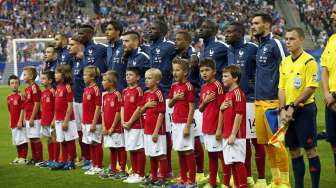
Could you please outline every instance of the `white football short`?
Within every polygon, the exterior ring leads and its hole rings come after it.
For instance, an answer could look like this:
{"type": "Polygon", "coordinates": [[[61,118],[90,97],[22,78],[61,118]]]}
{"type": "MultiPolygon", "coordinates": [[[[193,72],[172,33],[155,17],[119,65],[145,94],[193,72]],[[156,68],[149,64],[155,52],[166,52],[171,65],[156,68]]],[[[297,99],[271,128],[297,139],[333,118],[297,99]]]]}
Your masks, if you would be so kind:
{"type": "Polygon", "coordinates": [[[172,135],[173,147],[175,151],[183,151],[194,150],[194,141],[195,143],[193,127],[195,125],[191,125],[189,137],[184,137],[184,133],[183,135],[184,129],[187,126],[184,122],[183,124],[177,123],[173,123],[172,128],[172,135]]]}
{"type": "Polygon", "coordinates": [[[92,144],[93,142],[97,143],[101,143],[102,141],[102,124],[96,124],[96,128],[95,132],[90,132],[90,130],[91,124],[84,124],[82,127],[83,136],[82,138],[82,142],[86,144],[92,144]]]}
{"type": "Polygon", "coordinates": [[[34,120],[34,127],[30,127],[29,122],[30,121],[26,121],[26,126],[27,134],[28,138],[41,138],[41,127],[40,120],[34,120]]]}
{"type": "Polygon", "coordinates": [[[20,145],[26,143],[28,143],[27,131],[25,127],[20,128],[22,129],[14,128],[11,129],[12,135],[12,144],[15,145],[20,145]]]}
{"type": "Polygon", "coordinates": [[[73,105],[73,109],[75,121],[77,127],[77,131],[81,131],[82,129],[82,103],[78,103],[74,102],[73,105]]]}
{"type": "Polygon", "coordinates": [[[228,144],[228,139],[223,139],[223,151],[224,161],[226,165],[229,165],[235,162],[240,162],[244,163],[245,162],[246,154],[246,139],[236,139],[234,143],[235,144],[228,144]]]}
{"type": "Polygon", "coordinates": [[[124,134],[122,133],[113,133],[110,135],[103,136],[104,141],[103,142],[105,148],[116,148],[125,147],[124,134]]]}
{"type": "Polygon", "coordinates": [[[166,135],[159,135],[158,138],[157,142],[153,142],[152,139],[152,135],[144,134],[144,143],[145,155],[150,157],[154,157],[164,155],[168,154],[167,153],[167,146],[166,135]]]}
{"type": "Polygon", "coordinates": [[[222,144],[222,140],[218,141],[217,139],[216,141],[216,136],[215,134],[211,135],[207,134],[202,135],[204,136],[204,143],[205,149],[209,152],[215,152],[222,151],[223,149],[222,144]]]}
{"type": "Polygon", "coordinates": [[[131,151],[138,150],[144,148],[144,130],[142,129],[128,129],[130,130],[124,129],[125,143],[126,152],[127,151],[131,151]]]}
{"type": "Polygon", "coordinates": [[[61,143],[61,142],[74,140],[78,138],[77,126],[76,125],[75,121],[69,121],[68,125],[68,129],[67,131],[63,131],[62,127],[63,123],[63,121],[55,121],[56,139],[56,141],[61,143]]]}

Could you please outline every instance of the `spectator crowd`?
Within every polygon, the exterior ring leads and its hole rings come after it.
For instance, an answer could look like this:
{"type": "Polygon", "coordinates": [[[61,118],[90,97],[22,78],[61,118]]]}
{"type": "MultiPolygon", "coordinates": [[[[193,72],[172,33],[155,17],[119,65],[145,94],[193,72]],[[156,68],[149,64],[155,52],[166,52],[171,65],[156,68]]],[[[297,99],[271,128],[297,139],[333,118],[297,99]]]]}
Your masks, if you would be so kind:
{"type": "Polygon", "coordinates": [[[329,20],[330,10],[332,9],[332,5],[336,2],[335,0],[289,0],[296,5],[299,11],[301,21],[305,23],[306,26],[310,31],[313,37],[314,42],[319,46],[323,46],[325,43],[328,37],[332,32],[332,29],[329,20]]]}
{"type": "MultiPolygon", "coordinates": [[[[279,35],[283,34],[285,22],[279,13],[274,9],[274,0],[218,0],[214,1],[208,0],[172,0],[168,1],[158,0],[146,0],[142,1],[132,0],[92,0],[95,14],[91,15],[84,14],[81,0],[72,1],[70,0],[52,0],[48,1],[28,0],[23,0],[19,1],[13,0],[0,0],[0,39],[0,56],[6,56],[6,45],[7,41],[13,38],[43,38],[50,37],[58,31],[70,36],[78,24],[88,23],[95,26],[97,36],[102,36],[107,22],[112,19],[116,19],[122,22],[125,28],[137,30],[141,33],[145,33],[149,23],[155,18],[159,16],[163,17],[168,23],[169,29],[168,38],[172,39],[176,31],[180,29],[190,30],[194,37],[198,27],[204,18],[212,18],[216,20],[220,28],[217,36],[223,36],[223,31],[227,23],[233,21],[239,21],[243,23],[248,27],[250,15],[258,11],[262,11],[268,13],[273,17],[275,22],[273,31],[279,35]]],[[[198,40],[195,37],[194,41],[198,40]]]]}

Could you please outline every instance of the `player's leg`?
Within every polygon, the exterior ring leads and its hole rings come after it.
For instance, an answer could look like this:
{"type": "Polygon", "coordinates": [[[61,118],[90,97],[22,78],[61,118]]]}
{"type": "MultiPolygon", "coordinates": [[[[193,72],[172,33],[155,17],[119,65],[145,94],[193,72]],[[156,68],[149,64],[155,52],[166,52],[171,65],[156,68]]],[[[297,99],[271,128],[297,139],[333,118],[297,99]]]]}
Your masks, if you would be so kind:
{"type": "Polygon", "coordinates": [[[255,150],[255,160],[258,173],[258,179],[265,179],[265,159],[266,155],[265,153],[265,149],[264,145],[260,144],[257,143],[257,139],[255,138],[251,140],[255,150]]]}
{"type": "Polygon", "coordinates": [[[117,148],[110,147],[109,149],[110,151],[110,166],[112,174],[114,174],[118,171],[116,171],[117,159],[118,158],[117,155],[117,148]]]}
{"type": "Polygon", "coordinates": [[[223,182],[224,186],[230,187],[228,186],[230,186],[231,170],[231,165],[227,164],[225,164],[224,156],[222,152],[219,156],[219,157],[221,161],[222,168],[223,174],[222,173],[223,177],[223,182]]]}
{"type": "Polygon", "coordinates": [[[327,139],[331,146],[333,153],[334,159],[334,163],[335,171],[336,173],[336,125],[336,112],[335,112],[328,107],[326,107],[325,110],[325,117],[326,125],[327,139]]]}
{"type": "Polygon", "coordinates": [[[309,104],[305,105],[302,109],[297,110],[297,116],[294,117],[296,122],[295,126],[298,137],[300,144],[301,147],[305,148],[309,163],[309,172],[310,172],[312,188],[317,188],[319,187],[319,183],[321,170],[321,165],[319,156],[316,150],[317,142],[317,128],[316,124],[317,108],[314,102],[313,104],[309,104]]]}
{"type": "Polygon", "coordinates": [[[299,148],[291,148],[289,149],[292,160],[292,164],[294,176],[295,184],[295,188],[303,188],[304,186],[304,185],[305,165],[303,156],[299,148]]]}

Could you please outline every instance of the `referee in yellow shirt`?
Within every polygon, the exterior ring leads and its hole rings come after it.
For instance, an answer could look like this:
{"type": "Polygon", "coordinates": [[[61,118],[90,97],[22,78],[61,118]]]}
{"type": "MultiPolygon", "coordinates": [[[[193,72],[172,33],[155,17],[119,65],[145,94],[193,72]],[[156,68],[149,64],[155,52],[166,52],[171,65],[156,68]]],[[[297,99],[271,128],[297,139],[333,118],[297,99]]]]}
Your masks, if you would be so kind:
{"type": "MultiPolygon", "coordinates": [[[[322,81],[325,103],[326,103],[325,116],[327,139],[330,143],[332,147],[334,155],[334,159],[335,173],[336,171],[336,33],[334,33],[329,39],[321,57],[322,75],[322,81]]],[[[336,31],[336,5],[334,5],[331,14],[331,24],[333,27],[334,31],[336,31]]]]}
{"type": "Polygon", "coordinates": [[[295,181],[295,188],[304,188],[305,163],[300,149],[304,148],[309,161],[309,172],[310,172],[312,188],[318,188],[319,184],[321,167],[319,156],[316,150],[317,142],[316,120],[317,110],[314,98],[314,93],[318,85],[317,75],[318,73],[318,65],[313,57],[303,50],[303,45],[305,37],[304,32],[301,28],[296,27],[287,30],[285,37],[287,47],[290,52],[290,56],[288,56],[281,62],[279,72],[280,72],[279,89],[278,93],[279,97],[280,120],[285,123],[290,123],[289,127],[285,137],[285,141],[286,145],[289,149],[291,157],[295,181]]]}

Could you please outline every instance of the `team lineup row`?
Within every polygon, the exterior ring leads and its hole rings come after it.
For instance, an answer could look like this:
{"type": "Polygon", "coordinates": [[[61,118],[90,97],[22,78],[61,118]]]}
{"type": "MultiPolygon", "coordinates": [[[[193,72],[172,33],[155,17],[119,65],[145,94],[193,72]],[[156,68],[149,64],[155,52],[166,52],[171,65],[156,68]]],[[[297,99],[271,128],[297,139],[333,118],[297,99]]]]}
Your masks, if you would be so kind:
{"type": "MultiPolygon", "coordinates": [[[[270,33],[272,18],[266,14],[255,14],[252,19],[251,30],[259,45],[243,42],[244,28],[240,23],[230,23],[226,30],[226,43],[219,41],[215,38],[217,27],[215,23],[209,20],[204,21],[200,30],[200,36],[204,42],[204,47],[199,54],[195,54],[190,46],[190,37],[186,31],[177,32],[175,44],[163,38],[168,29],[164,22],[158,20],[151,25],[149,33],[152,43],[148,46],[140,44],[140,37],[137,32],[129,31],[123,34],[123,42],[119,38],[122,32],[122,26],[117,22],[110,22],[107,27],[107,38],[110,42],[108,47],[92,42],[93,28],[84,24],[75,36],[70,39],[68,52],[64,49],[57,52],[51,47],[46,48],[46,63],[41,78],[42,83],[46,88],[41,94],[35,82],[36,72],[33,67],[24,68],[24,79],[28,85],[23,95],[18,93],[18,79],[12,76],[8,81],[14,93],[8,98],[13,136],[13,143],[17,145],[19,158],[25,159],[27,155],[27,134],[31,144],[33,163],[42,159],[41,129],[43,135],[50,136],[49,164],[51,168],[73,169],[76,155],[74,140],[79,137],[82,155],[88,169],[85,174],[96,174],[102,172],[102,144],[111,150],[111,168],[103,177],[125,178],[126,150],[131,153],[132,174],[124,181],[130,183],[141,182],[145,185],[164,186],[171,172],[171,133],[173,138],[172,146],[179,154],[179,175],[177,186],[197,187],[196,174],[204,172],[202,156],[203,152],[199,137],[202,133],[204,145],[209,157],[209,179],[205,187],[217,187],[218,158],[222,161],[223,182],[221,186],[228,187],[231,174],[237,187],[252,187],[250,143],[254,144],[256,151],[258,179],[253,187],[266,187],[265,172],[265,153],[267,153],[272,175],[272,181],[269,187],[290,187],[287,152],[282,142],[276,147],[267,143],[280,126],[289,124],[285,140],[291,154],[296,187],[303,187],[304,170],[305,166],[300,148],[304,148],[309,159],[310,173],[313,187],[318,187],[321,168],[319,156],[316,151],[316,106],[314,100],[314,92],[318,86],[317,75],[317,64],[312,56],[303,51],[304,32],[299,28],[289,29],[286,34],[286,45],[270,33]],[[150,178],[144,178],[145,155],[150,158],[150,178]],[[281,122],[274,121],[278,115],[273,113],[274,109],[279,112],[281,122]],[[59,159],[59,142],[62,147],[62,157],[59,159]],[[253,122],[255,117],[255,132],[248,122],[253,122]],[[117,160],[121,168],[120,173],[116,172],[117,160]],[[106,92],[100,97],[101,85],[106,92]],[[54,105],[48,105],[52,100],[50,96],[54,96],[54,105]],[[21,125],[24,118],[26,122],[26,129],[21,125]],[[39,116],[40,102],[42,107],[41,117],[39,116]],[[143,88],[147,88],[147,92],[141,93],[143,88]],[[56,88],[55,95],[52,87],[56,88]],[[203,131],[198,131],[197,126],[203,131]]],[[[335,99],[332,94],[334,90],[335,69],[332,63],[333,59],[334,38],[332,36],[322,57],[323,74],[322,79],[326,97],[328,118],[327,128],[329,139],[334,149],[335,144],[334,137],[335,99]]],[[[65,45],[64,35],[58,34],[55,38],[57,49],[65,45]]],[[[206,179],[203,174],[200,180],[206,179]]]]}

